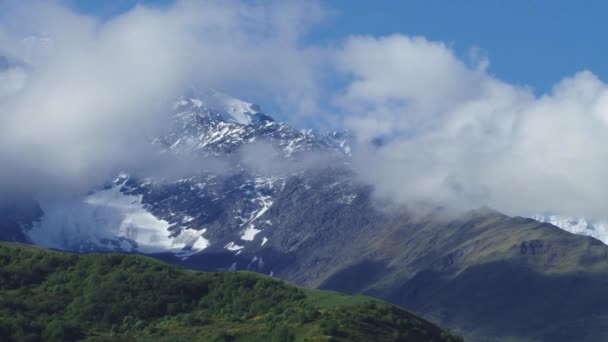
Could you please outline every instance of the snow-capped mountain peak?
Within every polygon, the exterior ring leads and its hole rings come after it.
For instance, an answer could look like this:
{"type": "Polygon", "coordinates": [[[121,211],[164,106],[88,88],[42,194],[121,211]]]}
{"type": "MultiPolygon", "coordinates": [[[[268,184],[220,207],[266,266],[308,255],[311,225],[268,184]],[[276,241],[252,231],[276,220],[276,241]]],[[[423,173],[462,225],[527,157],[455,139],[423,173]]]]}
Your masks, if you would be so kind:
{"type": "Polygon", "coordinates": [[[348,132],[335,132],[325,135],[309,130],[297,130],[282,122],[278,122],[262,112],[259,106],[230,96],[215,90],[192,88],[174,102],[173,107],[172,127],[162,136],[155,141],[165,149],[180,153],[193,153],[204,156],[213,155],[218,156],[231,154],[247,144],[262,142],[272,144],[283,157],[290,158],[300,152],[313,151],[326,151],[344,156],[350,155],[349,136],[348,132]]]}
{"type": "Polygon", "coordinates": [[[589,220],[583,217],[572,217],[556,215],[535,215],[532,219],[545,223],[549,223],[573,234],[588,236],[595,238],[607,244],[608,244],[608,222],[604,221],[589,220]]]}
{"type": "MultiPolygon", "coordinates": [[[[274,153],[281,161],[296,160],[301,153],[321,152],[326,157],[335,157],[341,167],[348,168],[350,134],[346,131],[321,134],[312,130],[298,130],[263,114],[258,106],[212,90],[191,89],[175,101],[166,131],[152,142],[163,152],[189,155],[193,157],[217,156],[231,163],[231,172],[227,173],[206,170],[194,170],[179,181],[149,178],[145,175],[120,174],[109,186],[95,190],[83,198],[76,198],[63,201],[40,201],[41,217],[24,232],[33,241],[41,245],[61,249],[84,251],[89,250],[117,250],[147,253],[170,253],[184,260],[200,252],[230,255],[225,268],[233,262],[231,258],[257,252],[274,244],[273,234],[281,227],[279,218],[273,209],[279,204],[286,188],[299,189],[302,185],[306,192],[318,179],[307,174],[307,170],[294,167],[292,172],[271,175],[258,171],[258,166],[238,155],[246,146],[260,143],[272,145],[274,153]]],[[[320,188],[327,189],[331,204],[351,206],[358,197],[356,187],[350,183],[346,170],[332,170],[322,175],[331,186],[320,188]]]]}
{"type": "Polygon", "coordinates": [[[249,125],[263,121],[272,121],[272,119],[262,113],[258,105],[240,100],[213,89],[205,90],[200,90],[196,88],[191,88],[185,95],[178,98],[174,105],[174,109],[178,111],[184,111],[195,110],[199,112],[207,112],[215,118],[224,121],[232,122],[244,125],[249,125]]]}

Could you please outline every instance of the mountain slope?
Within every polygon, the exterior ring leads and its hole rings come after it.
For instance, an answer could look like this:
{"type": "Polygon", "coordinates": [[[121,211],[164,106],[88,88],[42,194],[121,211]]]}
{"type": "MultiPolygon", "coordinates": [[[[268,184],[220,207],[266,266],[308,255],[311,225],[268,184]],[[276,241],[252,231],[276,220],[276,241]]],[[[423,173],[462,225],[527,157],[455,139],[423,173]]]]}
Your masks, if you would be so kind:
{"type": "Polygon", "coordinates": [[[446,222],[430,217],[412,219],[404,216],[397,218],[383,231],[366,237],[369,246],[360,257],[328,275],[318,287],[357,293],[366,293],[414,310],[449,327],[458,328],[470,341],[499,341],[512,339],[520,341],[595,341],[608,339],[608,292],[608,246],[595,239],[573,235],[551,225],[524,218],[513,218],[488,210],[480,210],[455,220],[446,222]]]}
{"type": "Polygon", "coordinates": [[[45,340],[50,341],[126,339],[178,341],[182,340],[251,341],[267,340],[286,341],[294,340],[320,341],[324,340],[347,341],[456,341],[460,340],[436,326],[409,313],[370,298],[346,296],[330,292],[303,290],[274,279],[250,273],[205,273],[190,271],[140,256],[120,254],[94,254],[82,255],[62,253],[19,244],[1,243],[0,248],[0,335],[9,340],[45,340]]]}

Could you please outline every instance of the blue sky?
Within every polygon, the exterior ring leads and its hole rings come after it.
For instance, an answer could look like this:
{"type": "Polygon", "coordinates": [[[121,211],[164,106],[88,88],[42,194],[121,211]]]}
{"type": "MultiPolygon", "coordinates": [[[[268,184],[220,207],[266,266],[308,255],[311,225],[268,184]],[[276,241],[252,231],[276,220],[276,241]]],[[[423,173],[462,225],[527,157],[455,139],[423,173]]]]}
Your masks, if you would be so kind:
{"type": "Polygon", "coordinates": [[[600,1],[510,1],[488,0],[446,1],[435,0],[381,1],[374,4],[360,1],[366,5],[353,6],[353,1],[335,0],[330,3],[340,12],[335,22],[328,25],[330,34],[336,36],[354,33],[381,35],[396,32],[400,32],[410,35],[422,35],[431,40],[440,40],[450,45],[460,54],[465,55],[471,46],[483,49],[491,60],[490,71],[502,79],[512,83],[529,84],[539,91],[546,91],[556,82],[563,77],[588,68],[605,80],[607,71],[604,55],[606,48],[602,38],[608,30],[608,23],[604,16],[608,9],[608,3],[600,1]]]}
{"type": "Polygon", "coordinates": [[[105,19],[109,18],[129,10],[137,3],[141,3],[149,5],[161,6],[171,4],[172,0],[105,0],[101,1],[79,0],[62,0],[62,2],[84,14],[93,15],[105,19]]]}
{"type": "MultiPolygon", "coordinates": [[[[608,4],[603,1],[585,1],[583,6],[581,2],[561,0],[544,1],[532,0],[527,1],[473,0],[462,1],[416,0],[401,1],[397,0],[369,1],[334,0],[323,2],[331,14],[308,38],[318,41],[335,42],[350,34],[366,34],[379,36],[394,33],[424,36],[431,40],[439,40],[446,43],[465,59],[471,48],[477,48],[491,60],[489,71],[501,79],[516,84],[532,85],[537,94],[549,91],[553,85],[562,78],[584,69],[590,70],[604,80],[608,78],[608,69],[603,56],[606,51],[603,36],[608,30],[608,22],[603,17],[608,11],[608,4]]],[[[135,4],[137,0],[107,0],[103,1],[65,0],[67,4],[82,12],[104,18],[108,18],[127,10],[135,4]]],[[[148,0],[140,2],[158,5],[167,5],[170,0],[148,0]]]]}

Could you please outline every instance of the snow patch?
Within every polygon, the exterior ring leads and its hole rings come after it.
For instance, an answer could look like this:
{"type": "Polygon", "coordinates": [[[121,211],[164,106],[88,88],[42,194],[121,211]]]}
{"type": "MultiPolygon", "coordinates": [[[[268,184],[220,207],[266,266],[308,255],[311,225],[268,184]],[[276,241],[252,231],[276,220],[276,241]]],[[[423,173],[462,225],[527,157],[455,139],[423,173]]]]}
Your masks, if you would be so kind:
{"type": "Polygon", "coordinates": [[[182,223],[188,223],[194,220],[195,218],[191,216],[185,215],[182,219],[182,223]]]}
{"type": "Polygon", "coordinates": [[[194,250],[196,250],[200,251],[205,249],[210,246],[210,242],[206,239],[202,237],[202,234],[195,242],[192,246],[191,248],[194,250]]]}
{"type": "Polygon", "coordinates": [[[343,194],[339,200],[339,202],[351,205],[357,197],[357,194],[345,194],[344,196],[343,194]]]}
{"type": "Polygon", "coordinates": [[[38,199],[44,214],[39,222],[35,222],[26,233],[35,244],[56,249],[81,251],[91,245],[104,249],[114,245],[114,249],[147,253],[173,252],[177,254],[184,253],[196,253],[207,247],[210,243],[202,237],[203,231],[192,229],[183,229],[180,234],[174,237],[170,236],[168,229],[170,225],[167,221],[157,218],[144,208],[141,195],[128,195],[120,192],[122,184],[94,192],[83,199],[78,198],[59,200],[38,199]],[[116,241],[116,244],[108,244],[108,241],[116,241]]]}
{"type": "Polygon", "coordinates": [[[244,246],[237,245],[233,242],[230,242],[223,247],[226,249],[232,251],[238,251],[244,248],[244,246]]]}
{"type": "MultiPolygon", "coordinates": [[[[277,178],[273,177],[267,178],[257,177],[255,180],[255,185],[257,197],[250,200],[259,205],[259,209],[253,211],[248,219],[240,218],[242,222],[241,226],[247,226],[240,238],[242,240],[249,241],[253,241],[257,234],[263,231],[262,229],[257,229],[254,224],[254,222],[269,210],[273,203],[272,197],[263,194],[261,190],[263,188],[273,188],[277,178]]],[[[269,224],[271,223],[268,219],[265,223],[269,224]]]]}
{"type": "Polygon", "coordinates": [[[253,241],[256,235],[262,231],[263,230],[258,229],[257,230],[253,224],[252,224],[242,233],[244,234],[240,237],[242,241],[243,240],[248,241],[253,241]]]}

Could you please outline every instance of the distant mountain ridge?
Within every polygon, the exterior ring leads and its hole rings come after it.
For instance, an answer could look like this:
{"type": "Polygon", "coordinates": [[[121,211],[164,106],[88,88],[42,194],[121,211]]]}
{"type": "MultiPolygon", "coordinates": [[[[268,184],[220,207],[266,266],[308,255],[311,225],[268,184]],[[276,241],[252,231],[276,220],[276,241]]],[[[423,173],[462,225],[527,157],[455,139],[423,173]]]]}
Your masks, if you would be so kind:
{"type": "Polygon", "coordinates": [[[271,117],[263,113],[258,105],[253,104],[236,99],[220,92],[209,90],[204,91],[190,90],[190,95],[195,97],[182,96],[175,102],[172,125],[167,133],[155,141],[168,150],[183,152],[187,151],[196,152],[200,155],[224,155],[233,153],[243,146],[256,142],[263,141],[272,144],[287,157],[297,152],[312,151],[329,151],[349,155],[348,133],[338,132],[330,132],[326,134],[319,134],[311,130],[296,130],[284,123],[276,121],[271,117]]]}
{"type": "Polygon", "coordinates": [[[532,217],[539,222],[549,223],[571,233],[579,235],[588,236],[595,238],[608,245],[608,222],[601,220],[588,220],[584,217],[570,217],[558,215],[552,215],[536,215],[532,217]]]}

